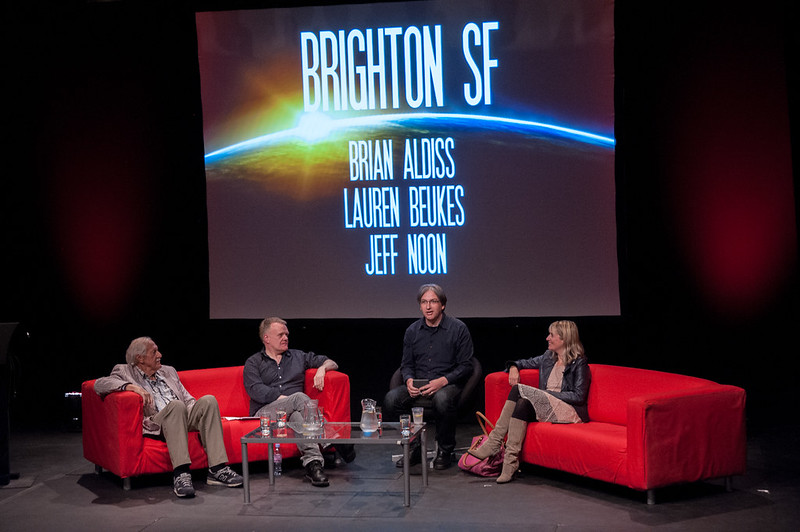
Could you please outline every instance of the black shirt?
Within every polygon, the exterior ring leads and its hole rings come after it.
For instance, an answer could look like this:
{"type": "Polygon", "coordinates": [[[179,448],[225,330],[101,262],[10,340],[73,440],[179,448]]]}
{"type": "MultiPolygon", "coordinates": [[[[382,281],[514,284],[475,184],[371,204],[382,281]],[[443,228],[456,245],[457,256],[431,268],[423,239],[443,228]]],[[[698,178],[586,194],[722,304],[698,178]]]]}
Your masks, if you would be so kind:
{"type": "Polygon", "coordinates": [[[409,378],[426,379],[434,379],[444,376],[451,384],[460,384],[468,378],[472,371],[471,359],[473,355],[473,346],[470,334],[465,324],[461,321],[443,314],[440,324],[436,327],[429,327],[423,317],[409,326],[404,335],[401,371],[404,384],[409,378]]]}
{"type": "Polygon", "coordinates": [[[250,398],[250,415],[254,415],[256,411],[265,405],[274,402],[281,395],[287,396],[304,390],[305,369],[320,367],[328,358],[324,356],[294,349],[290,349],[283,353],[280,365],[270,358],[262,347],[261,351],[249,357],[244,365],[243,376],[245,388],[250,398]]]}

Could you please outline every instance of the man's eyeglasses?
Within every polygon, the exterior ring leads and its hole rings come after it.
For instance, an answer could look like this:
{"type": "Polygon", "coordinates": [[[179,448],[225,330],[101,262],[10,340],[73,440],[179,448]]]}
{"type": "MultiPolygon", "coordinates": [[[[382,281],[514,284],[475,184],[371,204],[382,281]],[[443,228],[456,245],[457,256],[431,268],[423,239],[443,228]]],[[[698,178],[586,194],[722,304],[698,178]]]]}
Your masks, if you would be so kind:
{"type": "Polygon", "coordinates": [[[438,304],[441,302],[437,299],[435,299],[427,300],[424,299],[420,301],[420,304],[424,306],[429,305],[427,304],[434,305],[438,304]]]}

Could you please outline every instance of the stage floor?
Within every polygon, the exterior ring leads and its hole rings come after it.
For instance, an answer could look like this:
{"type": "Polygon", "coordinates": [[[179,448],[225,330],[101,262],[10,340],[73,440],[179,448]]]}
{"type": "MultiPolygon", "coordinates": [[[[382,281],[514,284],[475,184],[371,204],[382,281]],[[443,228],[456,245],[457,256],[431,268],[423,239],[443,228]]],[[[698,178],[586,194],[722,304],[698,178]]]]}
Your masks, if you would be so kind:
{"type": "MultiPolygon", "coordinates": [[[[734,492],[726,492],[722,481],[705,482],[657,491],[658,503],[648,507],[644,493],[544,469],[526,466],[523,477],[510,484],[499,486],[493,481],[464,474],[455,465],[446,471],[430,470],[429,487],[422,488],[419,465],[412,469],[411,508],[403,508],[402,472],[392,463],[389,450],[379,446],[358,446],[356,461],[343,467],[325,470],[332,484],[327,488],[313,488],[304,478],[298,461],[288,461],[274,487],[269,486],[264,462],[251,465],[251,505],[244,504],[241,489],[206,486],[203,473],[195,473],[196,498],[185,500],[173,496],[170,475],[155,475],[133,480],[133,490],[124,491],[120,480],[107,472],[97,476],[92,465],[82,457],[81,432],[11,432],[11,470],[21,476],[0,490],[0,511],[3,530],[239,530],[421,530],[585,530],[633,531],[644,530],[800,530],[800,456],[795,451],[800,427],[777,427],[766,430],[749,430],[747,475],[734,478],[734,492]]],[[[457,443],[465,447],[478,429],[475,425],[460,425],[457,443]]]]}

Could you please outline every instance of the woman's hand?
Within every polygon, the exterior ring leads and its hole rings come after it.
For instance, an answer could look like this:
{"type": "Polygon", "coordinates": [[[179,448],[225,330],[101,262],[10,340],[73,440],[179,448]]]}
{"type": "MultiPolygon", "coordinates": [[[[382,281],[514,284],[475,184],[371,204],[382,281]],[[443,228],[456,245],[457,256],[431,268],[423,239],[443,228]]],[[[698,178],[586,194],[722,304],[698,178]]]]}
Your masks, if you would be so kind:
{"type": "Polygon", "coordinates": [[[509,369],[509,385],[513,387],[519,383],[520,378],[520,374],[519,369],[515,366],[511,366],[509,369]]]}

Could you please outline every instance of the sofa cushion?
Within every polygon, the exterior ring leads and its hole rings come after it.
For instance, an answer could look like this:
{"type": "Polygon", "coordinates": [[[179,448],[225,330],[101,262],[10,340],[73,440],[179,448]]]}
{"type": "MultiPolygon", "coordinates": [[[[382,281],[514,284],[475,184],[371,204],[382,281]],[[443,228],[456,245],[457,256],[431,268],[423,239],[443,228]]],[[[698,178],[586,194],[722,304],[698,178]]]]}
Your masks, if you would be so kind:
{"type": "Polygon", "coordinates": [[[217,399],[221,416],[237,417],[249,415],[249,397],[246,392],[243,381],[243,366],[215,368],[211,370],[205,369],[185,370],[177,372],[184,386],[196,399],[206,395],[214,395],[217,399]]]}
{"type": "Polygon", "coordinates": [[[716,384],[709,380],[652,370],[597,364],[590,364],[592,380],[589,392],[588,403],[589,417],[590,421],[599,421],[623,425],[628,422],[628,402],[631,398],[677,390],[687,390],[716,384]]]}
{"type": "Polygon", "coordinates": [[[625,484],[627,472],[627,427],[608,423],[591,422],[578,424],[529,423],[521,458],[527,462],[605,481],[625,484]]]}

